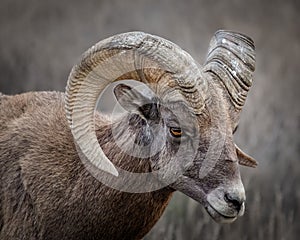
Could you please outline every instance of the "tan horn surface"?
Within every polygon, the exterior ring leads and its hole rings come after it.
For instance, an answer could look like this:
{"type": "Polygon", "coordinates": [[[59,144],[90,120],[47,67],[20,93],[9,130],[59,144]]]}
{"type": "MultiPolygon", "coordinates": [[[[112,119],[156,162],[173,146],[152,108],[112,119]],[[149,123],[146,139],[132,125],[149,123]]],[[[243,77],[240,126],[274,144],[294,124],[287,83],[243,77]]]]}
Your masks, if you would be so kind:
{"type": "Polygon", "coordinates": [[[191,56],[176,45],[171,42],[156,36],[140,32],[131,32],[117,35],[101,41],[91,48],[84,54],[80,63],[73,67],[69,77],[66,89],[65,102],[66,115],[75,141],[80,149],[87,159],[100,169],[117,176],[118,172],[110,160],[106,157],[101,148],[96,137],[94,126],[94,113],[98,98],[102,91],[112,82],[124,79],[133,79],[147,84],[156,92],[165,93],[164,97],[178,99],[186,100],[196,114],[200,113],[204,104],[206,84],[196,63],[191,56]],[[172,85],[176,86],[173,91],[169,89],[172,85]]]}
{"type": "Polygon", "coordinates": [[[249,90],[252,85],[253,75],[255,68],[255,50],[253,41],[248,37],[242,34],[229,31],[220,30],[216,32],[211,41],[205,65],[204,66],[204,72],[211,74],[217,77],[226,89],[233,104],[235,108],[240,109],[243,107],[249,90]]]}

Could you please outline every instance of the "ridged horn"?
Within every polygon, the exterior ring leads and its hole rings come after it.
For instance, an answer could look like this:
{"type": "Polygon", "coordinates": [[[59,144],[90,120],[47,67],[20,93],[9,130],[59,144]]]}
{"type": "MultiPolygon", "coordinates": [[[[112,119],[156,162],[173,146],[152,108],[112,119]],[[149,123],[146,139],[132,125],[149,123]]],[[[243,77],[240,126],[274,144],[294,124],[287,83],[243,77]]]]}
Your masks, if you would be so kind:
{"type": "Polygon", "coordinates": [[[191,108],[196,114],[200,113],[204,104],[204,93],[206,89],[205,81],[200,72],[197,64],[190,55],[171,42],[156,36],[140,32],[131,32],[114,36],[99,42],[91,48],[83,55],[82,59],[72,70],[68,79],[65,97],[65,104],[66,114],[75,142],[87,159],[98,168],[117,176],[118,172],[116,168],[105,155],[99,144],[95,133],[94,124],[94,113],[96,104],[99,96],[106,87],[111,83],[118,80],[129,79],[133,79],[147,84],[157,93],[173,100],[178,100],[181,98],[186,101],[191,108]]]}
{"type": "Polygon", "coordinates": [[[215,33],[211,41],[206,61],[204,68],[204,72],[211,74],[219,80],[228,93],[232,104],[237,110],[241,110],[245,102],[249,90],[252,84],[253,73],[255,69],[255,51],[254,42],[248,37],[242,34],[229,31],[220,30],[215,33]]]}
{"type": "MultiPolygon", "coordinates": [[[[252,85],[253,77],[253,73],[255,69],[255,49],[253,40],[242,34],[230,31],[220,30],[216,32],[211,40],[205,64],[203,68],[204,74],[209,74],[210,76],[214,80],[223,88],[229,102],[229,110],[230,116],[233,122],[233,129],[238,125],[239,113],[244,105],[249,90],[252,85]]],[[[255,167],[257,166],[257,161],[243,152],[241,149],[236,146],[236,150],[240,165],[255,167]]]]}

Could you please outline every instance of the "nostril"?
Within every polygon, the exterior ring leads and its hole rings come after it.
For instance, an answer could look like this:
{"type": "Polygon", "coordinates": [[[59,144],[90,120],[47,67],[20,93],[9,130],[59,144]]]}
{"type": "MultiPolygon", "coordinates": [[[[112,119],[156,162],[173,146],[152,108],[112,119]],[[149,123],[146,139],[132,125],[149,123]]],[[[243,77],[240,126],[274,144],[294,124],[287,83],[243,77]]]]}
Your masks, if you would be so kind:
{"type": "Polygon", "coordinates": [[[226,193],[224,196],[225,201],[233,207],[239,212],[244,201],[244,200],[237,196],[232,194],[226,193]]]}

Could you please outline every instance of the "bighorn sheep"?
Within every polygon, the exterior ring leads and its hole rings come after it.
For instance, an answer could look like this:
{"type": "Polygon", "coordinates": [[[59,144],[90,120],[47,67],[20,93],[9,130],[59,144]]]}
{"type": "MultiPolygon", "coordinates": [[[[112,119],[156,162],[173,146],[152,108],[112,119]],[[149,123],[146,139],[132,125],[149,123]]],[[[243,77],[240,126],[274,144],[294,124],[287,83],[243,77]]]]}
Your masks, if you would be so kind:
{"type": "Polygon", "coordinates": [[[252,82],[255,59],[253,41],[242,34],[226,31],[217,31],[212,40],[206,61],[203,68],[187,53],[171,42],[156,36],[140,32],[123,33],[99,42],[85,53],[78,65],[73,68],[69,77],[65,94],[56,92],[31,92],[13,96],[0,95],[0,239],[141,239],[153,226],[162,214],[175,190],[179,190],[202,204],[216,222],[231,222],[244,213],[245,195],[238,164],[255,167],[256,161],[241,151],[233,142],[233,134],[238,124],[239,115],[252,82]],[[116,99],[127,111],[122,117],[110,120],[95,111],[95,105],[100,94],[110,83],[126,79],[132,79],[147,84],[152,91],[149,95],[122,83],[115,86],[114,91],[116,99]],[[144,184],[149,186],[142,191],[144,184]]]}

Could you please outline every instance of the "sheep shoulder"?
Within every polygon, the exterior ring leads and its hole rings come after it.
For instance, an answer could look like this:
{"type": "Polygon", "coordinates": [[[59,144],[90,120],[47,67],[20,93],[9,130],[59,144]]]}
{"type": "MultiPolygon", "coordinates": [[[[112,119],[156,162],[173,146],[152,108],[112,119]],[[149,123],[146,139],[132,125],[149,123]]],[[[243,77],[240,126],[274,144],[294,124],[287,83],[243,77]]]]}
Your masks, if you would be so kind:
{"type": "Polygon", "coordinates": [[[41,232],[38,225],[42,219],[38,219],[43,209],[43,204],[49,201],[46,192],[52,192],[53,200],[57,201],[58,193],[62,191],[62,187],[65,183],[69,170],[65,168],[64,175],[62,169],[69,165],[62,162],[62,150],[56,147],[68,148],[70,140],[66,125],[62,123],[63,109],[63,94],[55,92],[32,92],[13,96],[0,95],[0,176],[1,180],[0,185],[1,190],[0,201],[1,232],[0,239],[10,239],[14,237],[23,235],[25,239],[36,239],[41,232]]]}
{"type": "MultiPolygon", "coordinates": [[[[35,92],[11,96],[1,95],[0,100],[0,234],[0,239],[92,239],[96,238],[103,239],[139,239],[149,231],[162,214],[171,196],[171,192],[164,190],[152,193],[134,194],[121,192],[110,188],[102,184],[87,171],[78,156],[65,115],[64,106],[64,94],[55,92],[35,92]]],[[[105,120],[98,118],[97,125],[103,125],[105,120]]]]}

